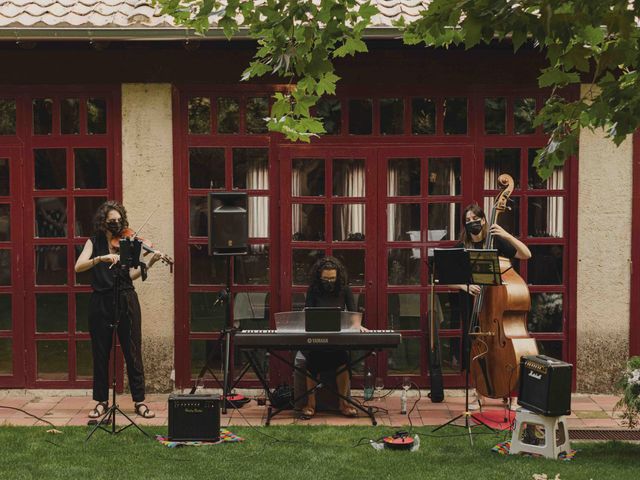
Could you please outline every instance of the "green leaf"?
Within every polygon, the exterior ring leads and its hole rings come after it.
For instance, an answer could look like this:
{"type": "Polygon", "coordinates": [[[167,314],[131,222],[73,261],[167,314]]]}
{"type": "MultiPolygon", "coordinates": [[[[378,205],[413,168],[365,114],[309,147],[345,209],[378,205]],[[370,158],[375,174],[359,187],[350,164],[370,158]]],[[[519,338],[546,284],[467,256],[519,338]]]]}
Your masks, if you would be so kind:
{"type": "Polygon", "coordinates": [[[580,79],[578,74],[574,72],[565,72],[557,68],[548,68],[543,70],[543,73],[538,78],[538,83],[541,88],[543,88],[555,85],[562,86],[573,83],[579,83],[580,79]]]}
{"type": "Polygon", "coordinates": [[[343,44],[333,52],[333,56],[337,58],[345,57],[347,55],[354,55],[359,52],[367,52],[368,50],[365,42],[360,39],[353,38],[348,36],[343,44]]]}

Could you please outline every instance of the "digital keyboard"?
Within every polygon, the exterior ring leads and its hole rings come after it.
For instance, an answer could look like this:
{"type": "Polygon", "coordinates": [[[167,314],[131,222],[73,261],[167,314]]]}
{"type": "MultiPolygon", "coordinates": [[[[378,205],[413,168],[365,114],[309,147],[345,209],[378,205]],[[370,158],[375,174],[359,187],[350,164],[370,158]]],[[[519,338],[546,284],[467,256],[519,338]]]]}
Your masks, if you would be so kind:
{"type": "Polygon", "coordinates": [[[276,330],[243,330],[235,335],[235,346],[242,348],[265,348],[287,350],[325,350],[329,349],[344,350],[372,350],[388,348],[396,348],[401,342],[401,334],[391,330],[371,330],[367,332],[284,332],[276,330]]]}

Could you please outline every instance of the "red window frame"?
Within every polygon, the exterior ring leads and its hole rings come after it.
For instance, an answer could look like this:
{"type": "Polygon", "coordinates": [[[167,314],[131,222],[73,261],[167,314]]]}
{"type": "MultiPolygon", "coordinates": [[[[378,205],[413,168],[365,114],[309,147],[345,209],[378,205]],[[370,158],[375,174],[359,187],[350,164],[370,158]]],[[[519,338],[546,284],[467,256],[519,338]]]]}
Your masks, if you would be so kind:
{"type": "Polygon", "coordinates": [[[632,265],[631,273],[630,318],[629,327],[630,331],[629,336],[629,355],[632,356],[640,355],[640,240],[640,219],[636,212],[640,212],[640,130],[636,130],[633,135],[633,178],[632,211],[632,229],[631,233],[632,243],[631,261],[632,265]]]}

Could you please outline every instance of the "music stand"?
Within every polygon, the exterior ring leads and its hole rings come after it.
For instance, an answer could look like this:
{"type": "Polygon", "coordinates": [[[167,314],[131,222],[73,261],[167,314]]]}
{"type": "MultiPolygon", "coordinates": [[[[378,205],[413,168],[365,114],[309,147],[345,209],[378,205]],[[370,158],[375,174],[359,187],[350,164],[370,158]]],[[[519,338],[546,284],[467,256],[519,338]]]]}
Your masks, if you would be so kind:
{"type": "MultiPolygon", "coordinates": [[[[486,286],[502,285],[498,252],[494,249],[467,249],[461,248],[441,249],[435,248],[432,272],[432,284],[437,283],[444,285],[463,284],[467,286],[467,293],[471,284],[486,286]]],[[[471,445],[473,445],[473,440],[471,428],[476,426],[483,425],[493,431],[496,431],[480,419],[474,416],[469,410],[470,343],[468,339],[467,324],[468,319],[464,319],[463,332],[463,355],[465,363],[465,408],[464,412],[434,429],[433,432],[449,425],[467,428],[471,445]],[[454,424],[459,418],[464,418],[464,425],[454,424]],[[471,425],[470,421],[471,417],[478,425],[471,425]]]]}
{"type": "Polygon", "coordinates": [[[100,429],[112,435],[118,434],[131,426],[133,426],[147,437],[152,438],[126,414],[119,407],[116,400],[116,374],[117,370],[116,361],[116,346],[117,332],[121,317],[121,293],[120,282],[121,274],[129,274],[130,268],[141,268],[143,272],[143,279],[146,278],[146,265],[140,261],[142,242],[134,237],[134,239],[122,238],[119,243],[120,261],[113,268],[114,283],[113,286],[114,308],[114,317],[111,326],[113,330],[112,335],[112,348],[111,355],[113,363],[112,382],[112,404],[104,413],[102,417],[90,432],[85,440],[85,444],[97,430],[100,429]],[[116,413],[123,415],[129,423],[119,429],[116,427],[116,413]],[[104,426],[111,424],[110,430],[104,426]]]}

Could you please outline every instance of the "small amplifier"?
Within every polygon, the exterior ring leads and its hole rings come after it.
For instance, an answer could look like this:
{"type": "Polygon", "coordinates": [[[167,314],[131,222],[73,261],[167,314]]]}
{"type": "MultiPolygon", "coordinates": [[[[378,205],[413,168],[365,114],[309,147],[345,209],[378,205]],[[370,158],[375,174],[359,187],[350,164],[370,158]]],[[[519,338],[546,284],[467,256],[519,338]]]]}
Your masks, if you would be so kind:
{"type": "Polygon", "coordinates": [[[520,368],[520,382],[518,404],[530,411],[546,416],[556,416],[569,415],[571,411],[571,393],[572,365],[568,363],[543,355],[531,355],[521,357],[520,368]]]}
{"type": "Polygon", "coordinates": [[[195,395],[171,394],[168,400],[168,438],[172,441],[218,441],[220,437],[220,395],[193,394],[195,395]]]}

